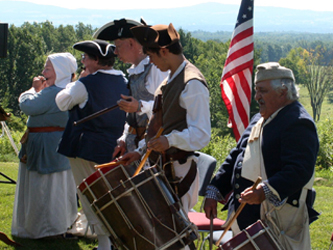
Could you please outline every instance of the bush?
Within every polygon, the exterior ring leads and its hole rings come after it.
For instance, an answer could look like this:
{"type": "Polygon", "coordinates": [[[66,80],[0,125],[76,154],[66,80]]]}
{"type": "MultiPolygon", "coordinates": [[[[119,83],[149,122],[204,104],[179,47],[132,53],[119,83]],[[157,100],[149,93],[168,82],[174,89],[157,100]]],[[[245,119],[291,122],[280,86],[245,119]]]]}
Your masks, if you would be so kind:
{"type": "Polygon", "coordinates": [[[217,161],[217,167],[218,167],[224,162],[230,151],[230,150],[236,146],[236,142],[234,138],[229,135],[230,134],[223,136],[219,136],[217,135],[217,131],[213,128],[212,127],[212,132],[211,139],[210,143],[203,149],[201,151],[214,157],[217,161]]]}
{"type": "Polygon", "coordinates": [[[320,146],[316,164],[316,168],[319,169],[331,169],[333,164],[333,157],[332,159],[333,153],[333,124],[332,120],[328,118],[317,123],[317,127],[320,144],[320,146]]]}

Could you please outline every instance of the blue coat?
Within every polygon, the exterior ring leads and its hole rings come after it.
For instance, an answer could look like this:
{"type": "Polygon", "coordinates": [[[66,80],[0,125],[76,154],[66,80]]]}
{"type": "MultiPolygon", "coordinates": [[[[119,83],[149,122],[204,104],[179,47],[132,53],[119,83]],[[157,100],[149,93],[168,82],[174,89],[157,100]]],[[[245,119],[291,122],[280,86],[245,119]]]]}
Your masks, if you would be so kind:
{"type": "MultiPolygon", "coordinates": [[[[49,174],[54,172],[58,172],[70,169],[69,162],[67,158],[57,153],[57,149],[59,141],[61,138],[63,133],[61,130],[56,132],[34,133],[30,133],[27,142],[23,144],[19,155],[20,159],[25,153],[27,156],[27,169],[31,171],[36,171],[41,174],[49,174]]],[[[25,114],[29,116],[27,122],[27,127],[65,127],[68,119],[68,112],[64,112],[60,111],[55,102],[55,97],[60,90],[62,89],[54,85],[40,91],[39,93],[36,93],[29,91],[22,93],[19,99],[20,108],[25,114]]]]}
{"type": "MultiPolygon", "coordinates": [[[[298,206],[298,202],[302,189],[312,177],[319,147],[319,143],[315,124],[312,118],[298,101],[296,101],[284,107],[270,123],[263,127],[262,136],[262,153],[266,172],[269,184],[279,193],[281,200],[287,198],[287,202],[294,206],[298,206]]],[[[217,187],[224,197],[233,192],[228,203],[224,209],[228,208],[228,205],[234,201],[235,211],[239,205],[238,199],[243,190],[253,185],[253,182],[241,177],[242,164],[248,138],[252,128],[261,117],[260,114],[256,114],[252,119],[249,126],[243,134],[235,148],[231,150],[229,155],[218,171],[211,184],[217,187]]],[[[241,230],[254,223],[260,218],[260,205],[246,205],[237,219],[238,224],[241,230]]]]}

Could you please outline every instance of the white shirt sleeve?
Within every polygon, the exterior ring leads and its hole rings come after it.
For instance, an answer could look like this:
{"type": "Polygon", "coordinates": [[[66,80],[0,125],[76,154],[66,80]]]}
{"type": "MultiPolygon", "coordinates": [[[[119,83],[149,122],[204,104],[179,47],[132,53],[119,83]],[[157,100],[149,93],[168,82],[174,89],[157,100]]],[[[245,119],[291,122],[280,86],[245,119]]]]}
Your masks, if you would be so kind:
{"type": "Polygon", "coordinates": [[[72,109],[75,105],[79,105],[80,109],[84,107],[88,100],[88,93],[83,83],[79,81],[78,81],[67,84],[66,88],[59,92],[57,95],[55,100],[57,105],[60,110],[65,111],[72,109]]]}
{"type": "Polygon", "coordinates": [[[180,149],[188,151],[192,151],[199,150],[206,146],[209,143],[211,134],[210,114],[209,107],[209,92],[206,86],[201,82],[195,79],[190,81],[189,81],[180,96],[180,106],[187,110],[186,120],[187,122],[188,128],[182,131],[178,131],[174,130],[169,134],[165,135],[168,140],[170,147],[174,146],[180,149]]]}
{"type": "Polygon", "coordinates": [[[118,145],[120,141],[124,141],[124,142],[126,141],[126,137],[127,137],[129,131],[129,127],[128,123],[125,123],[123,132],[122,136],[118,139],[117,140],[118,145]]]}
{"type": "Polygon", "coordinates": [[[137,113],[140,115],[145,114],[143,113],[147,114],[149,120],[151,119],[152,115],[152,111],[154,103],[154,100],[149,101],[145,101],[141,100],[142,108],[141,106],[141,111],[137,113]]]}

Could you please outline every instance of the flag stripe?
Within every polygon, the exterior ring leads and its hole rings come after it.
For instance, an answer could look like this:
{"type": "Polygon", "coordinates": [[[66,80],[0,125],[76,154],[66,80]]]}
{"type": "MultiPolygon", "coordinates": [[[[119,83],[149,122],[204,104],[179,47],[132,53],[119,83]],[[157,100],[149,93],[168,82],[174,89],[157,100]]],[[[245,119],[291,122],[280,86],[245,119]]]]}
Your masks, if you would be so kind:
{"type": "Polygon", "coordinates": [[[225,67],[224,73],[222,77],[222,81],[223,80],[230,77],[238,72],[250,67],[253,66],[253,52],[250,53],[245,55],[231,62],[226,66],[225,67]]]}
{"type": "Polygon", "coordinates": [[[251,37],[253,34],[253,21],[251,20],[247,22],[247,25],[241,25],[237,27],[237,30],[238,32],[234,34],[234,36],[230,44],[230,47],[234,46],[236,43],[244,39],[245,38],[251,37]]]}
{"type": "MultiPolygon", "coordinates": [[[[248,58],[252,58],[253,57],[252,52],[253,54],[253,43],[248,45],[244,47],[243,47],[240,49],[231,54],[227,59],[225,65],[228,65],[226,69],[224,70],[228,70],[230,66],[229,63],[233,63],[233,62],[241,57],[243,57],[242,60],[244,60],[244,56],[245,55],[249,55],[250,57],[248,58]]],[[[245,60],[249,60],[247,59],[245,59],[245,60]]]]}
{"type": "Polygon", "coordinates": [[[226,106],[229,116],[229,123],[233,129],[236,140],[238,141],[242,133],[249,124],[249,115],[251,99],[253,62],[254,49],[253,40],[253,0],[242,0],[235,29],[234,30],[222,74],[220,85],[222,98],[226,106]]]}

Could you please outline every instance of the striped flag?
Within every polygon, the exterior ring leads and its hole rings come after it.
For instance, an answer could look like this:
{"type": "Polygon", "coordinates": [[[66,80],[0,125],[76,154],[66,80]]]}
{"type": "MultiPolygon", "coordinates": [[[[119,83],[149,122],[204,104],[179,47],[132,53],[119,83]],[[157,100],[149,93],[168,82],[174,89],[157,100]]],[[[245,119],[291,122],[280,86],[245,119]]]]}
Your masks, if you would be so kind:
{"type": "Polygon", "coordinates": [[[251,98],[253,63],[253,50],[254,46],[253,41],[253,0],[242,0],[235,28],[232,37],[226,61],[224,67],[220,84],[221,90],[222,98],[227,108],[229,116],[228,126],[233,128],[233,130],[236,140],[238,141],[241,135],[249,123],[249,118],[251,98]]]}

